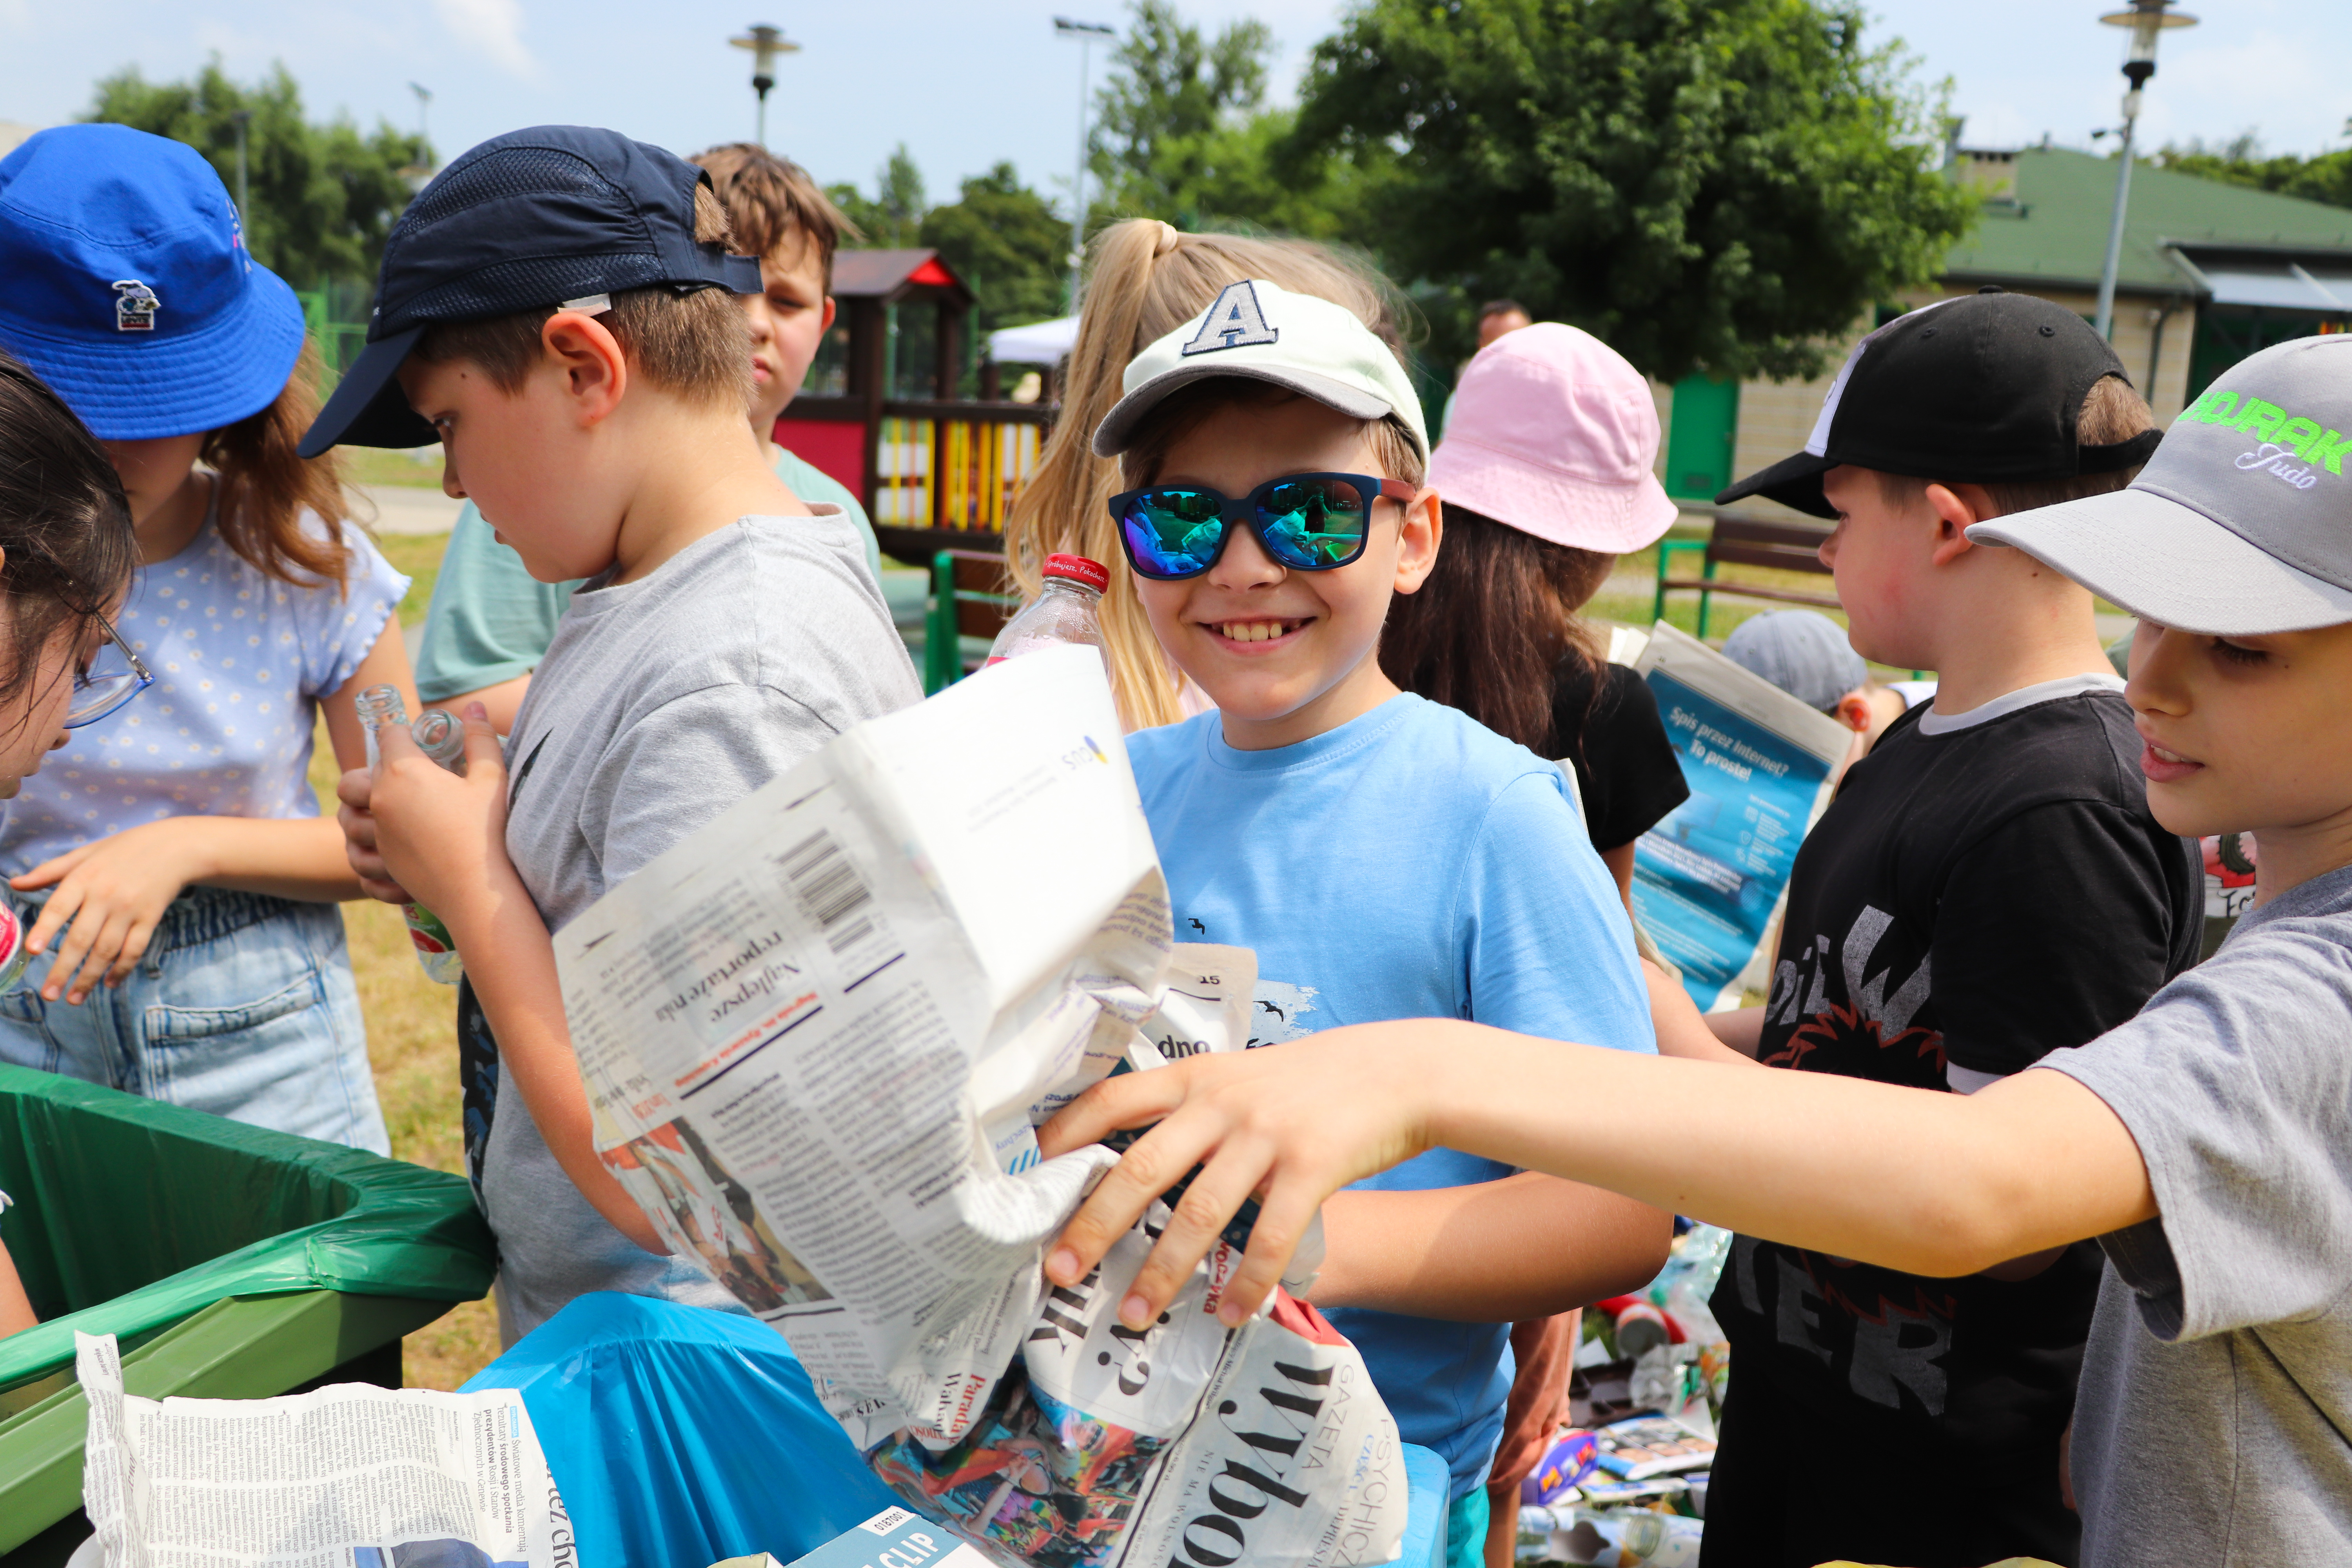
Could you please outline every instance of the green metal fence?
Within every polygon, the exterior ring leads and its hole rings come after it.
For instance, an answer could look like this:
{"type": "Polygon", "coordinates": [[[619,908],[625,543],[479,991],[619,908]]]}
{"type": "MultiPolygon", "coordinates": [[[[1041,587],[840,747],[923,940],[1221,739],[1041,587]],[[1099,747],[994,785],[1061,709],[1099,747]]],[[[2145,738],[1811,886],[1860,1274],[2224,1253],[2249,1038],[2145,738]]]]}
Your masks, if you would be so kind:
{"type": "Polygon", "coordinates": [[[322,363],[321,395],[331,390],[363,349],[372,289],[341,280],[328,279],[315,289],[296,291],[304,311],[306,331],[318,344],[322,363]]]}

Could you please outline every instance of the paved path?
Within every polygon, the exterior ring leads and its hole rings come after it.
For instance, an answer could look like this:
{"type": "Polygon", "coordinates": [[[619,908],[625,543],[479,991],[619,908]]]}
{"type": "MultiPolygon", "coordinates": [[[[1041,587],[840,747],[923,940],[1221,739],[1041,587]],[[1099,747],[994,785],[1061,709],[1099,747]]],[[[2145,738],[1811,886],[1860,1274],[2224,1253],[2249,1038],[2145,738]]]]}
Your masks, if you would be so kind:
{"type": "Polygon", "coordinates": [[[464,503],[445,495],[437,487],[394,485],[347,486],[357,520],[367,523],[380,533],[419,534],[443,533],[450,530],[464,503]]]}

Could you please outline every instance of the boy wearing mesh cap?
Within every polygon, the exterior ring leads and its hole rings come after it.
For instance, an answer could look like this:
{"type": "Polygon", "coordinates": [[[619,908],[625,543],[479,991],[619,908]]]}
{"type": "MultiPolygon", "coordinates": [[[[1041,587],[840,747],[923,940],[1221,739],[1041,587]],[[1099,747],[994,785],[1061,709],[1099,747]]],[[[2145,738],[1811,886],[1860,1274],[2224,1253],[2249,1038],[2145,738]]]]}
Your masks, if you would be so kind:
{"type": "Polygon", "coordinates": [[[469,1136],[484,1211],[499,1240],[501,1330],[509,1342],[585,1290],[614,1289],[731,1307],[722,1288],[664,1247],[640,1209],[598,1161],[565,1023],[550,936],[615,883],[854,723],[919,700],[910,663],[840,509],[806,507],[771,472],[749,425],[751,338],[731,294],[761,289],[757,262],[728,254],[728,222],[704,173],[668,153],[604,131],[550,126],[494,138],[449,165],[390,235],[368,345],[305,440],[306,453],[337,443],[445,447],[446,491],[470,500],[541,582],[582,578],[515,720],[508,769],[481,704],[469,704],[467,773],[445,774],[391,730],[379,774],[348,773],[341,785],[354,864],[379,897],[422,901],[445,920],[467,964],[460,1033],[495,1038],[495,1066],[467,1081],[469,1136]]]}

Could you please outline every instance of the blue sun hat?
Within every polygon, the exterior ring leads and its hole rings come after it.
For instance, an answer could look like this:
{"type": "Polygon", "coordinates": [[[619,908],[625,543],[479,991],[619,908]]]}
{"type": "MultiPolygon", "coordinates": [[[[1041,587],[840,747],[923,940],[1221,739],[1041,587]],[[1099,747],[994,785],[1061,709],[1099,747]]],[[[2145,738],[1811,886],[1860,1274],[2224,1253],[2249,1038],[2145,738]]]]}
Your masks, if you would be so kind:
{"type": "Polygon", "coordinates": [[[0,344],[26,363],[101,438],[129,440],[183,435],[224,427],[267,407],[285,386],[300,352],[305,322],[299,300],[284,281],[250,259],[229,195],[206,160],[184,144],[118,125],[88,123],[38,132],[0,163],[0,344]]]}

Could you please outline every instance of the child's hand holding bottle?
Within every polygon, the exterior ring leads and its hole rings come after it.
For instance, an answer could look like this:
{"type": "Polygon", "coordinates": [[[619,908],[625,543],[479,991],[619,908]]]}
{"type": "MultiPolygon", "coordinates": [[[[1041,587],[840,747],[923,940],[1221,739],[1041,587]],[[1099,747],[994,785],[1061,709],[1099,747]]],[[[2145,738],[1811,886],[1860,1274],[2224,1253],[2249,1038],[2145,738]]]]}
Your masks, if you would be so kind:
{"type": "MultiPolygon", "coordinates": [[[[383,885],[404,894],[405,889],[368,874],[371,868],[362,865],[354,816],[363,820],[367,849],[378,851],[372,858],[381,867],[376,814],[386,766],[404,760],[403,754],[412,750],[446,771],[464,777],[467,770],[467,731],[444,710],[427,710],[412,726],[407,722],[399,692],[390,686],[377,686],[360,693],[356,705],[367,736],[368,766],[363,774],[365,800],[355,800],[350,774],[339,793],[345,801],[345,828],[354,846],[353,861],[373,894],[383,885]]],[[[427,976],[438,983],[456,985],[463,975],[462,963],[446,924],[424,903],[405,897],[401,901],[410,937],[427,976]]],[[[497,831],[503,844],[502,795],[497,831]]]]}

